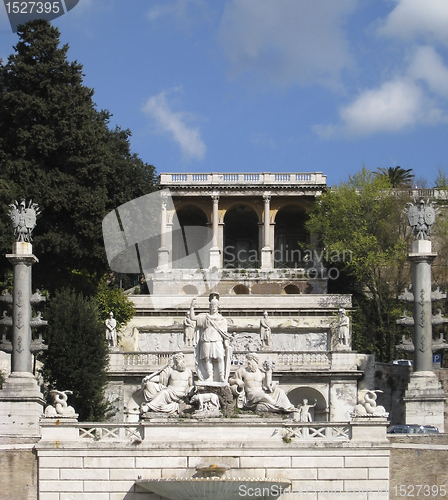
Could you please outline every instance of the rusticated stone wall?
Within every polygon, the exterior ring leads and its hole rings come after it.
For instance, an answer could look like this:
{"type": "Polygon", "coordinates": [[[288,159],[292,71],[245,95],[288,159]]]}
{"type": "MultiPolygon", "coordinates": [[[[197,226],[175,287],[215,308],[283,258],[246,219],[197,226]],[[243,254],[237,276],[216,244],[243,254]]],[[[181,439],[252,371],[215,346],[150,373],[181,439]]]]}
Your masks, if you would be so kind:
{"type": "Polygon", "coordinates": [[[442,499],[448,497],[448,435],[443,433],[438,435],[397,435],[389,437],[391,444],[390,485],[390,498],[421,498],[442,499]]]}

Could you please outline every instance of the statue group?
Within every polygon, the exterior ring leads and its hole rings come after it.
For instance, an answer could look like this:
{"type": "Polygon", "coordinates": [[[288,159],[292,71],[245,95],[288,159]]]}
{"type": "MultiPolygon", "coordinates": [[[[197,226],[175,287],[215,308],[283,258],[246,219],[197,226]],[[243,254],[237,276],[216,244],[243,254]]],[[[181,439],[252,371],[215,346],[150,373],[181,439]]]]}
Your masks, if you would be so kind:
{"type": "MultiPolygon", "coordinates": [[[[231,336],[228,332],[228,322],[219,312],[219,294],[213,292],[209,297],[209,311],[205,313],[195,312],[196,298],[192,301],[184,322],[184,340],[187,347],[194,346],[196,376],[198,380],[194,384],[193,373],[186,365],[184,353],[175,353],[167,365],[142,380],[142,395],[144,401],[141,406],[142,413],[154,412],[172,415],[179,413],[180,403],[197,404],[200,412],[207,411],[216,414],[220,407],[219,399],[216,393],[221,388],[227,388],[236,398],[238,407],[259,412],[293,413],[297,411],[284,392],[272,379],[273,363],[266,361],[260,368],[258,354],[249,352],[246,356],[246,366],[242,366],[230,377],[230,371],[232,356],[231,336]]],[[[264,324],[263,341],[266,346],[270,344],[271,335],[266,312],[262,320],[264,324]]]]}

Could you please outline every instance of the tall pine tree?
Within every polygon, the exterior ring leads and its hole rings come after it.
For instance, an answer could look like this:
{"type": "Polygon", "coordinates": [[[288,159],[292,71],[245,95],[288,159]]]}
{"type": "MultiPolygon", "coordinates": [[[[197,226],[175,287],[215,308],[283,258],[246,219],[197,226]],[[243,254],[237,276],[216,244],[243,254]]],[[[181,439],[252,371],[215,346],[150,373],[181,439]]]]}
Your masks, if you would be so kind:
{"type": "MultiPolygon", "coordinates": [[[[118,128],[111,130],[108,126],[110,115],[107,111],[97,111],[92,99],[94,91],[83,85],[82,66],[77,62],[68,62],[67,57],[68,45],[59,46],[59,31],[44,20],[34,20],[18,28],[19,40],[6,64],[0,67],[0,190],[7,193],[2,204],[24,197],[38,203],[42,210],[34,235],[33,250],[41,262],[33,269],[35,285],[53,290],[63,285],[77,285],[72,277],[81,275],[98,277],[108,270],[102,238],[101,222],[105,215],[119,205],[154,190],[155,170],[130,152],[129,137],[131,131],[118,128]]],[[[0,240],[2,256],[10,250],[12,239],[0,240]]],[[[81,288],[89,281],[84,279],[81,288]]]]}

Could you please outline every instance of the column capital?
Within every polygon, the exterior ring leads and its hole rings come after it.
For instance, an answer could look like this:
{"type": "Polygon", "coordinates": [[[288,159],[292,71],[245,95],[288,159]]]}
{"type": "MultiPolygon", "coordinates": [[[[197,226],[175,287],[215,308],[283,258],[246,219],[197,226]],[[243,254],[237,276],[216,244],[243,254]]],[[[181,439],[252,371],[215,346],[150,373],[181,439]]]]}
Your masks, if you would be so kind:
{"type": "Polygon", "coordinates": [[[219,192],[213,192],[211,196],[212,200],[214,204],[218,204],[219,200],[220,197],[219,192]]]}
{"type": "Polygon", "coordinates": [[[271,193],[269,192],[265,192],[263,195],[263,199],[265,203],[269,202],[271,199],[271,193]]]}

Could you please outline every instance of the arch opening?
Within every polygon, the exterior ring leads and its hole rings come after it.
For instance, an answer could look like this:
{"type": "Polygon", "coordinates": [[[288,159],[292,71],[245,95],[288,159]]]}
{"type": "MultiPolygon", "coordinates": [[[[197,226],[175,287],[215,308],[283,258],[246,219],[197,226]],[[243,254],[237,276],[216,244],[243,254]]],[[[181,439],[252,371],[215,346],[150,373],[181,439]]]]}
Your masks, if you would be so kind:
{"type": "Polygon", "coordinates": [[[310,240],[309,235],[305,227],[307,215],[304,209],[298,206],[287,206],[280,209],[276,216],[274,234],[274,266],[277,268],[301,268],[306,266],[305,258],[306,254],[304,246],[309,244],[310,240]]]}
{"type": "Polygon", "coordinates": [[[224,218],[224,245],[223,260],[225,268],[259,268],[259,237],[258,216],[252,208],[244,205],[238,205],[227,212],[224,218]]]}
{"type": "Polygon", "coordinates": [[[283,288],[284,293],[287,294],[299,294],[301,293],[300,290],[297,285],[289,284],[283,288]]]}
{"type": "Polygon", "coordinates": [[[186,269],[205,268],[209,267],[209,250],[212,240],[212,230],[208,227],[206,214],[196,206],[188,206],[182,208],[176,212],[177,220],[173,221],[172,244],[172,269],[186,269]]]}
{"type": "Polygon", "coordinates": [[[303,386],[292,389],[287,395],[292,404],[296,407],[300,407],[304,399],[307,399],[309,404],[313,406],[316,401],[316,406],[309,409],[311,415],[312,421],[321,422],[328,421],[328,416],[329,412],[326,400],[322,393],[311,387],[307,386],[303,386]]]}
{"type": "Polygon", "coordinates": [[[241,284],[237,284],[233,289],[233,292],[238,295],[242,295],[249,294],[250,292],[249,288],[246,286],[241,284]]]}

